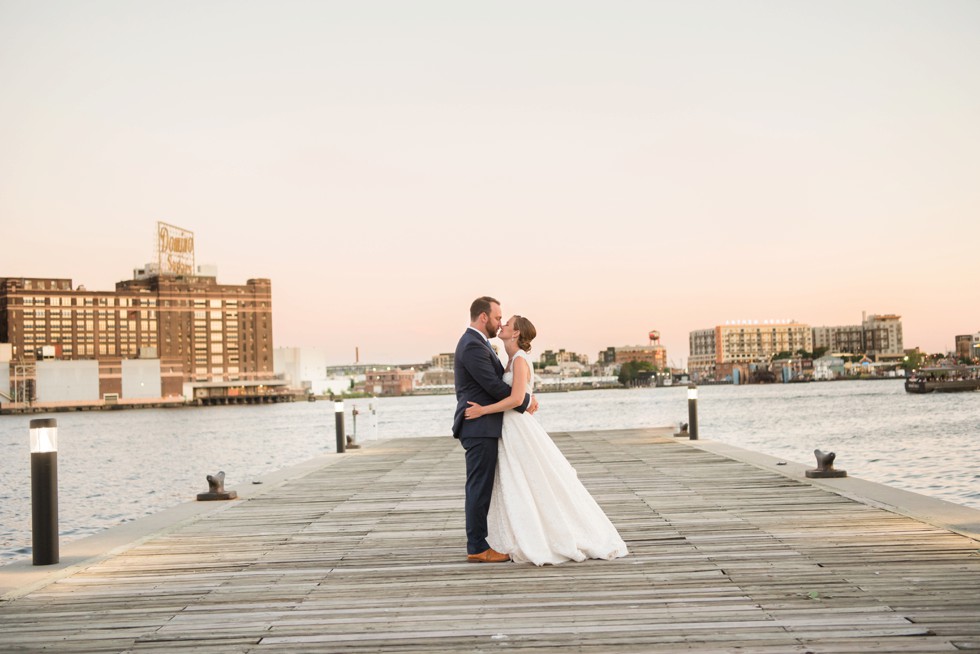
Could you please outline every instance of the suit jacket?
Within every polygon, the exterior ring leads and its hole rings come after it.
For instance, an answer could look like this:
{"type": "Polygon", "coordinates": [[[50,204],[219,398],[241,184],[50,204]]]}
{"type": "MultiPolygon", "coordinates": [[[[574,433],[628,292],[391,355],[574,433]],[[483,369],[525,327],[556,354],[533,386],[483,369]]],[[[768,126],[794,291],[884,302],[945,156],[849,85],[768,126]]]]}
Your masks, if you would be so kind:
{"type": "MultiPolygon", "coordinates": [[[[457,402],[452,430],[454,438],[473,437],[500,438],[502,429],[503,413],[499,412],[485,415],[472,420],[465,420],[464,413],[470,400],[484,406],[495,403],[509,396],[512,388],[502,381],[504,369],[499,359],[482,335],[469,327],[459,340],[455,353],[454,371],[457,402]]],[[[526,394],[523,404],[515,409],[523,413],[530,403],[530,395],[526,394]]]]}

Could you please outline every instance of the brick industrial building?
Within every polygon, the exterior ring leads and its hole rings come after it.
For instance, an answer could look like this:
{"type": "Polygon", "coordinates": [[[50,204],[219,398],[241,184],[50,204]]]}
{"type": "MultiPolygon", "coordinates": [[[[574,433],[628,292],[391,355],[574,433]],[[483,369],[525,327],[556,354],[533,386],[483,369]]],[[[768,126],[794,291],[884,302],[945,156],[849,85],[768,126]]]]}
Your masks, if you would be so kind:
{"type": "Polygon", "coordinates": [[[47,361],[98,361],[98,397],[115,394],[124,397],[124,362],[158,360],[160,397],[186,394],[187,385],[223,390],[223,395],[249,394],[237,388],[252,387],[264,380],[274,382],[270,280],[253,278],[244,285],[218,285],[215,275],[162,275],[149,268],[137,271],[133,279],[117,283],[114,291],[91,291],[73,286],[71,278],[0,278],[0,343],[8,343],[9,362],[11,384],[36,382],[36,367],[47,361]]]}

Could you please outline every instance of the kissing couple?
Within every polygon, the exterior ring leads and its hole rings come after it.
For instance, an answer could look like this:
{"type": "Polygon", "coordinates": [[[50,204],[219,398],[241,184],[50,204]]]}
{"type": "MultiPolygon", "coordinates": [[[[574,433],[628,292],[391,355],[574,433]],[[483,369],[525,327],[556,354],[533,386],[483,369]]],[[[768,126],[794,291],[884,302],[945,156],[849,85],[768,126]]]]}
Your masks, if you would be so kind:
{"type": "Polygon", "coordinates": [[[501,326],[502,312],[499,301],[486,296],[475,299],[470,308],[470,324],[456,346],[454,367],[457,402],[452,431],[465,450],[466,468],[465,509],[468,561],[492,563],[512,561],[542,565],[589,559],[612,559],[628,555],[627,547],[614,526],[578,478],[574,469],[533,415],[538,405],[533,397],[534,371],[528,356],[536,331],[531,321],[516,314],[501,326]],[[488,340],[499,335],[509,358],[505,368],[488,340]]]}

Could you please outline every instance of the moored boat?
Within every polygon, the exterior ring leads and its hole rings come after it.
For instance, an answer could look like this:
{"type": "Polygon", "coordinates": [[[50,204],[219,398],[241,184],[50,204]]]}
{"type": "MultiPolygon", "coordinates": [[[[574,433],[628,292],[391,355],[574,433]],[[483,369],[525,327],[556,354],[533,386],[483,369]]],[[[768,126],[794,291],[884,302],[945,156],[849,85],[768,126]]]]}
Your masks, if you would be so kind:
{"type": "Polygon", "coordinates": [[[925,368],[917,371],[905,381],[905,390],[910,393],[955,392],[973,391],[980,390],[980,366],[972,366],[960,365],[951,367],[925,368]]]}

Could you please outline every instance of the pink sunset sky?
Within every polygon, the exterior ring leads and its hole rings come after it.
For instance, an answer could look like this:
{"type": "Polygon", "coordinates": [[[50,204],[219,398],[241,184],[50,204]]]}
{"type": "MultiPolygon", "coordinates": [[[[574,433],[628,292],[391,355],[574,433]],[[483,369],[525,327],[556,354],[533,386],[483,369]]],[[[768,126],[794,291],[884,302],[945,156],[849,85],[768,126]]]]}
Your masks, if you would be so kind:
{"type": "Polygon", "coordinates": [[[91,290],[109,290],[155,256],[155,222],[164,221],[195,232],[197,263],[216,265],[220,283],[240,284],[255,276],[273,280],[275,346],[320,346],[332,361],[394,363],[418,362],[454,348],[474,296],[490,294],[537,324],[535,351],[562,348],[594,356],[607,346],[645,344],[648,330],[658,329],[674,365],[685,365],[690,331],[738,319],[792,319],[816,326],[860,323],[862,311],[902,315],[905,345],[934,352],[952,349],[954,335],[980,331],[980,235],[980,2],[966,1],[536,2],[214,2],[49,2],[0,0],[0,276],[67,277],[91,290]]]}

